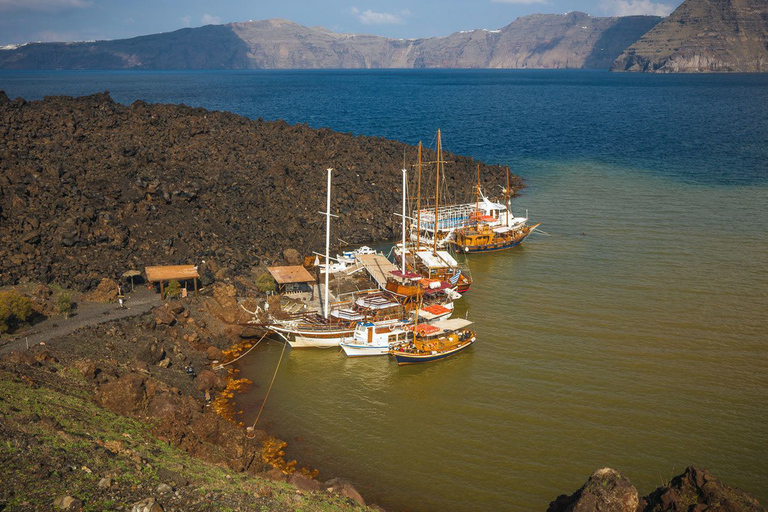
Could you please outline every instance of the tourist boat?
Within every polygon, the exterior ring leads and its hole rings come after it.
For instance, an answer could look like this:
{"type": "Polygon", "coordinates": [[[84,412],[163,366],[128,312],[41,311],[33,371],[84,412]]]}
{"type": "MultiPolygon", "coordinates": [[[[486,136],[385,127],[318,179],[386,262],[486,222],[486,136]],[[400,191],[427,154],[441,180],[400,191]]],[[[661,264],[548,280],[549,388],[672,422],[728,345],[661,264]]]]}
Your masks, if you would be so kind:
{"type": "Polygon", "coordinates": [[[409,327],[410,335],[406,341],[392,344],[389,352],[396,360],[399,365],[437,361],[448,357],[464,350],[473,344],[476,340],[476,334],[467,328],[473,322],[460,318],[456,318],[428,324],[420,324],[409,327]]]}
{"type": "Polygon", "coordinates": [[[476,209],[469,217],[470,225],[456,228],[445,238],[446,242],[453,245],[458,252],[470,253],[493,252],[512,248],[523,242],[539,225],[527,226],[528,216],[522,218],[510,217],[510,201],[509,168],[507,168],[507,181],[505,190],[506,198],[506,204],[492,202],[482,194],[479,181],[479,164],[478,169],[476,196],[476,209]],[[482,204],[480,200],[482,196],[482,204]]]}
{"type": "Polygon", "coordinates": [[[406,341],[408,332],[404,323],[391,320],[376,323],[372,322],[359,322],[356,327],[353,336],[351,340],[346,340],[340,343],[343,350],[348,357],[357,357],[364,356],[385,355],[389,354],[390,346],[397,343],[406,341]]]}
{"type": "Polygon", "coordinates": [[[437,247],[453,247],[457,253],[474,253],[498,251],[512,248],[523,242],[540,224],[527,225],[528,217],[517,217],[510,214],[510,196],[509,171],[507,167],[507,185],[505,189],[506,201],[503,203],[490,201],[482,192],[479,184],[479,164],[478,167],[478,181],[476,190],[477,202],[454,205],[446,205],[436,210],[426,209],[416,213],[423,221],[418,230],[412,232],[410,238],[430,241],[437,247]]]}
{"type": "MultiPolygon", "coordinates": [[[[451,254],[449,249],[438,248],[438,237],[433,237],[431,245],[422,245],[423,238],[417,235],[422,232],[422,213],[427,211],[421,209],[421,182],[422,146],[420,142],[418,156],[418,182],[416,220],[415,225],[411,222],[411,229],[415,229],[416,237],[411,237],[413,242],[408,244],[406,240],[405,217],[405,177],[403,184],[403,238],[400,244],[396,245],[393,249],[394,258],[402,267],[402,274],[417,274],[425,281],[421,282],[429,288],[451,289],[460,294],[467,293],[472,283],[472,277],[466,262],[462,264],[451,254]]],[[[436,218],[440,212],[439,199],[440,181],[442,158],[441,131],[437,131],[437,161],[435,206],[431,214],[436,218]]]]}
{"type": "Polygon", "coordinates": [[[402,302],[400,298],[390,293],[376,290],[353,293],[349,299],[330,304],[328,319],[314,312],[307,312],[280,320],[274,320],[263,326],[274,332],[294,348],[331,348],[353,339],[357,323],[364,322],[389,322],[405,324],[414,322],[417,318],[429,323],[442,320],[449,317],[454,311],[454,302],[447,294],[433,293],[426,293],[419,302],[411,300],[402,302]]]}

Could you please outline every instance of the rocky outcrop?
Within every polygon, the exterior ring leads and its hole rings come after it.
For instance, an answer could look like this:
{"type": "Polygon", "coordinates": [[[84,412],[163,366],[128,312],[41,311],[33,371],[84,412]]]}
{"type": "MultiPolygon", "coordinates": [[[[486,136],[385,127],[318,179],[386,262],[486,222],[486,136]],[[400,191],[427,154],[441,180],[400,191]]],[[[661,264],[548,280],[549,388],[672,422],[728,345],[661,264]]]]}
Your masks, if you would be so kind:
{"type": "Polygon", "coordinates": [[[768,72],[768,4],[763,0],[685,0],[674,12],[628,48],[616,60],[611,69],[615,71],[634,71],[663,73],[680,72],[768,72]]]}
{"type": "MultiPolygon", "coordinates": [[[[47,283],[56,282],[83,290],[97,286],[104,277],[119,278],[125,271],[157,264],[206,264],[202,271],[207,283],[213,282],[212,273],[222,277],[283,261],[284,249],[320,250],[325,224],[318,212],[324,209],[326,168],[335,167],[332,209],[340,217],[334,220],[332,239],[342,238],[351,243],[394,238],[398,222],[391,214],[399,206],[403,155],[415,162],[416,148],[398,142],[276,122],[253,121],[233,114],[175,105],[151,105],[138,101],[129,106],[117,104],[106,93],[79,98],[49,97],[42,101],[9,100],[0,92],[0,286],[30,280],[47,283]]],[[[445,154],[452,163],[447,173],[447,186],[457,200],[472,197],[477,162],[470,158],[445,154]]],[[[500,167],[482,165],[483,188],[496,191],[506,175],[500,167]]],[[[424,160],[435,160],[434,153],[427,151],[424,160]]],[[[514,189],[522,188],[522,182],[515,177],[514,189]]]]}
{"type": "Polygon", "coordinates": [[[688,466],[684,473],[673,478],[670,483],[659,488],[644,499],[642,504],[644,512],[652,512],[703,511],[707,510],[714,511],[765,512],[763,508],[754,497],[743,491],[726,485],[719,481],[707,470],[688,466]]]}
{"type": "Polygon", "coordinates": [[[757,500],[745,492],[719,482],[709,471],[689,466],[683,474],[675,477],[668,484],[657,489],[646,497],[638,498],[638,492],[628,479],[615,469],[607,468],[596,470],[582,487],[571,495],[561,495],[549,505],[548,512],[589,512],[593,511],[608,512],[700,512],[708,511],[739,512],[765,512],[757,500]]]}
{"type": "Polygon", "coordinates": [[[549,505],[548,512],[590,512],[594,511],[609,512],[636,512],[639,501],[637,490],[626,477],[614,469],[610,468],[603,468],[595,471],[589,478],[583,487],[570,496],[562,495],[549,505]]]}
{"type": "Polygon", "coordinates": [[[474,30],[455,33],[448,36],[422,39],[391,39],[373,35],[339,34],[318,26],[310,28],[282,19],[264,20],[196,28],[123,40],[69,43],[32,43],[10,50],[0,51],[0,68],[13,69],[277,69],[360,68],[607,68],[621,52],[662,19],[654,16],[638,16],[599,18],[575,11],[565,15],[541,14],[522,17],[499,30],[474,30]]]}

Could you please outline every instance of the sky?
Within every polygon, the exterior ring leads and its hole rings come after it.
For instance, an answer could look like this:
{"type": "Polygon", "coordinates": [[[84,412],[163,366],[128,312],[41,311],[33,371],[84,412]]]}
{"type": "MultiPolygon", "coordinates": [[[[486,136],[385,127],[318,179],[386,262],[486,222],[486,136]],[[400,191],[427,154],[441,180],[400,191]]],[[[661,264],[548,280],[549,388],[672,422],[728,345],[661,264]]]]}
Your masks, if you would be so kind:
{"type": "Polygon", "coordinates": [[[221,0],[214,2],[198,0],[0,0],[0,45],[16,44],[33,41],[73,41],[119,39],[206,25],[276,18],[284,18],[306,26],[322,26],[336,32],[374,34],[394,38],[417,38],[448,35],[462,30],[502,28],[518,17],[535,13],[562,13],[580,11],[596,16],[615,16],[639,14],[669,15],[683,0],[362,0],[221,0]]]}

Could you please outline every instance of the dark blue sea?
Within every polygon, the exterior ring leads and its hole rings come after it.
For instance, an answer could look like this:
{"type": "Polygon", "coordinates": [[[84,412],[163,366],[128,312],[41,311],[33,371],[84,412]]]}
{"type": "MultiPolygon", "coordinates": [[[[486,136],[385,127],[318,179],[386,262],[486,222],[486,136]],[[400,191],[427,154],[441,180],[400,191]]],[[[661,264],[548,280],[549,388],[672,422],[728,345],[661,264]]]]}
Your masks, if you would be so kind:
{"type": "MultiPolygon", "coordinates": [[[[513,203],[513,211],[542,224],[538,233],[514,250],[469,258],[475,284],[457,304],[458,313],[474,321],[478,341],[469,351],[438,363],[399,368],[385,357],[348,359],[334,350],[287,351],[260,424],[289,440],[289,455],[329,476],[350,478],[367,500],[393,510],[544,510],[559,494],[575,492],[595,469],[609,466],[621,470],[644,496],[689,465],[707,468],[723,481],[746,490],[768,504],[768,75],[647,75],[586,71],[482,70],[338,71],[156,72],[0,72],[0,90],[31,100],[50,95],[82,95],[109,90],[115,101],[178,103],[258,117],[432,146],[437,128],[442,129],[444,148],[509,167],[529,185],[513,203]]],[[[252,422],[283,347],[275,342],[261,344],[240,364],[241,375],[257,383],[239,399],[245,424],[252,422]]],[[[324,169],[318,169],[319,191],[323,188],[324,169]]]]}
{"type": "Polygon", "coordinates": [[[278,119],[346,132],[391,138],[414,144],[442,129],[450,150],[492,162],[509,163],[515,168],[526,159],[590,160],[638,167],[690,182],[732,184],[764,182],[768,177],[768,75],[675,75],[619,74],[604,71],[546,70],[402,70],[372,71],[317,70],[311,71],[214,71],[181,72],[95,71],[0,71],[0,86],[11,98],[40,99],[47,95],[83,95],[108,90],[116,101],[127,104],[139,99],[150,102],[179,103],[215,110],[225,110],[253,118],[278,119]]]}

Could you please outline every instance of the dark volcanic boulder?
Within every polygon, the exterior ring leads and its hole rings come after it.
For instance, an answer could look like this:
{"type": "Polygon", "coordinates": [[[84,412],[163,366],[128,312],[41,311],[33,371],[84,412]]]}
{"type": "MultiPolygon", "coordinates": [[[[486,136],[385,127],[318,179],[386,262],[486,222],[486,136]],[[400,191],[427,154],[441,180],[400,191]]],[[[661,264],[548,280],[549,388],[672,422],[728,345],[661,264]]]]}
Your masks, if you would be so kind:
{"type": "Polygon", "coordinates": [[[548,512],[636,512],[639,502],[637,490],[628,479],[612,468],[603,468],[595,471],[589,478],[583,487],[570,496],[562,495],[549,505],[548,512]]]}
{"type": "Polygon", "coordinates": [[[683,474],[673,478],[668,485],[659,488],[645,498],[644,512],[710,511],[737,512],[761,512],[765,510],[754,497],[742,491],[719,482],[709,471],[693,467],[688,467],[683,474]]]}

